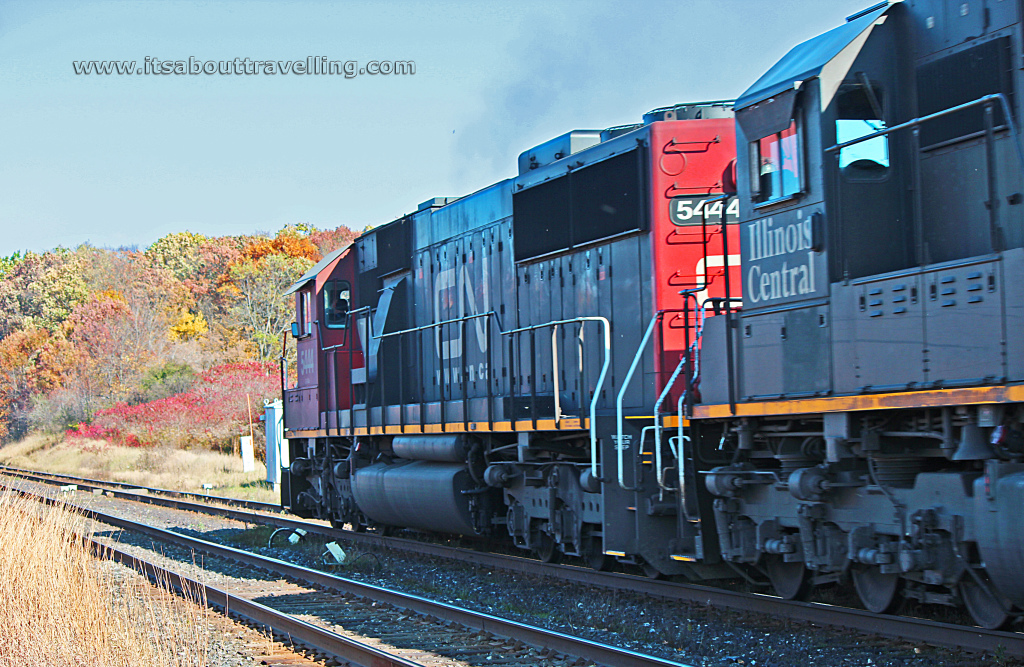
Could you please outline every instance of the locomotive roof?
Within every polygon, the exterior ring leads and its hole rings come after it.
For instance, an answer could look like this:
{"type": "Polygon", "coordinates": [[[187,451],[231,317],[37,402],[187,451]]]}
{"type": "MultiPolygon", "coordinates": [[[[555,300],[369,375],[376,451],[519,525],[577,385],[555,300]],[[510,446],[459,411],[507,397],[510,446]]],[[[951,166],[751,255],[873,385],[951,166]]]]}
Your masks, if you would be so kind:
{"type": "Polygon", "coordinates": [[[839,82],[845,77],[847,68],[853,61],[877,21],[888,12],[894,3],[890,2],[860,15],[855,15],[847,23],[796,46],[763,75],[736,100],[735,109],[739,111],[786,91],[792,90],[805,80],[820,76],[827,65],[836,60],[842,71],[836,72],[839,82]]]}
{"type": "Polygon", "coordinates": [[[334,263],[351,247],[351,243],[330,253],[312,267],[289,288],[283,295],[284,296],[293,293],[318,276],[323,271],[334,263]]]}

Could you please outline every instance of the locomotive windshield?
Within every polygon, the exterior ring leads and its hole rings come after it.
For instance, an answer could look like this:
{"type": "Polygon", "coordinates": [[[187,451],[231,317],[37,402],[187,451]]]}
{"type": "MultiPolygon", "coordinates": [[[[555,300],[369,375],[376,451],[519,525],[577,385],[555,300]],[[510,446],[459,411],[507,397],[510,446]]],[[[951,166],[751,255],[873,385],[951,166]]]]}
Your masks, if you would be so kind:
{"type": "Polygon", "coordinates": [[[350,301],[350,287],[347,281],[328,281],[323,290],[326,327],[337,329],[346,327],[350,301]]]}
{"type": "Polygon", "coordinates": [[[751,144],[753,164],[758,165],[753,174],[752,190],[759,202],[768,202],[795,195],[801,191],[801,172],[797,123],[792,121],[786,129],[759,139],[751,144]]]}

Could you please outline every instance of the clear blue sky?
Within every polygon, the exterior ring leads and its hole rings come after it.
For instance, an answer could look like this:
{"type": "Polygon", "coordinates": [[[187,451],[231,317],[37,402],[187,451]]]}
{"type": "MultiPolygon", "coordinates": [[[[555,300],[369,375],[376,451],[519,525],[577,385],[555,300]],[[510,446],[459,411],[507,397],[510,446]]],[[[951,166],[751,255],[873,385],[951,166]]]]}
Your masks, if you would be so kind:
{"type": "Polygon", "coordinates": [[[0,254],[90,243],[101,247],[144,246],[170,232],[186,230],[212,235],[271,231],[300,220],[320,227],[377,225],[406,213],[431,196],[461,196],[515,173],[518,153],[565,131],[637,122],[644,111],[678,102],[735,97],[793,45],[843,22],[845,16],[873,3],[869,0],[660,0],[639,3],[538,1],[496,2],[118,2],[3,1],[0,5],[0,254]],[[176,75],[103,76],[74,74],[73,60],[143,60],[148,56],[163,60],[298,60],[320,55],[332,60],[413,60],[417,68],[414,76],[176,75]]]}

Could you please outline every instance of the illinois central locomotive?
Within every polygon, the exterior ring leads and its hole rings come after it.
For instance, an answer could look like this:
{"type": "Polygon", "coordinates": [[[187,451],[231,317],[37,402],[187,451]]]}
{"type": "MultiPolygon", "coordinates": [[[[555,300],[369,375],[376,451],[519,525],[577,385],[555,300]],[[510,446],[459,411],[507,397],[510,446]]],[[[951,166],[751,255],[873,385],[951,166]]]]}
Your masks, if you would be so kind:
{"type": "Polygon", "coordinates": [[[566,553],[603,568],[612,560],[642,565],[649,573],[698,579],[737,576],[769,582],[782,597],[801,598],[815,585],[851,581],[867,609],[886,612],[905,599],[966,607],[981,626],[1004,627],[1024,608],[1024,533],[1017,524],[1024,501],[1024,155],[1019,134],[1022,4],[1006,0],[909,0],[870,7],[837,28],[794,48],[732,104],[704,103],[655,110],[639,125],[567,134],[520,155],[518,176],[459,199],[433,199],[408,216],[372,230],[328,257],[295,284],[297,368],[282,375],[291,459],[282,499],[294,512],[364,529],[402,527],[507,540],[550,561],[566,553]]]}

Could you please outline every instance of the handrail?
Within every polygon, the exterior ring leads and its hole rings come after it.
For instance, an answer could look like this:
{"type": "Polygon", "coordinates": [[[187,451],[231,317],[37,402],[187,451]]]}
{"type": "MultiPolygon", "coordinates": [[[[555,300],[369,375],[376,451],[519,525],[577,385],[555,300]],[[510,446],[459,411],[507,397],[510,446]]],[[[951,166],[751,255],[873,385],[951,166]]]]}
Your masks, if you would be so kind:
{"type": "Polygon", "coordinates": [[[552,327],[551,339],[552,351],[552,378],[554,386],[554,417],[556,428],[560,423],[562,416],[560,401],[560,388],[558,368],[558,345],[557,341],[558,325],[552,327]]]}
{"type": "Polygon", "coordinates": [[[617,453],[618,471],[618,485],[625,490],[636,490],[636,487],[626,485],[624,479],[624,450],[629,446],[622,443],[624,439],[623,426],[624,418],[622,405],[625,393],[628,388],[632,378],[645,350],[656,323],[662,317],[659,311],[652,317],[622,384],[616,399],[616,435],[614,439],[615,448],[617,453]]]}
{"type": "MultiPolygon", "coordinates": [[[[654,407],[657,481],[660,488],[665,491],[675,490],[665,483],[665,473],[667,469],[662,469],[661,444],[662,423],[661,418],[661,407],[688,361],[693,363],[693,378],[699,377],[700,363],[699,347],[706,318],[706,305],[698,304],[695,290],[685,290],[681,292],[687,305],[690,298],[694,299],[694,307],[696,331],[694,340],[682,357],[679,364],[666,384],[654,407]]],[[[689,394],[688,387],[680,394],[680,407],[678,413],[679,427],[681,430],[683,417],[682,406],[689,394]]],[[[682,450],[675,454],[677,458],[682,458],[682,450]]],[[[680,443],[683,436],[680,429],[680,443]]]]}
{"type": "MultiPolygon", "coordinates": [[[[382,333],[375,335],[371,332],[371,337],[379,339],[427,330],[451,324],[462,323],[479,318],[493,316],[499,327],[497,333],[502,337],[552,326],[556,332],[559,326],[590,321],[600,323],[603,329],[604,347],[602,368],[595,387],[589,410],[589,428],[591,448],[591,470],[594,477],[599,479],[598,468],[598,453],[596,423],[597,404],[611,363],[611,325],[607,318],[600,316],[587,316],[555,321],[504,331],[500,330],[500,323],[496,311],[487,311],[420,326],[395,332],[382,333]]],[[[559,403],[556,392],[556,423],[558,420],[559,403]]],[[[582,341],[582,328],[579,337],[582,341]]],[[[359,311],[352,311],[353,315],[359,311]]]]}
{"type": "Polygon", "coordinates": [[[660,408],[664,401],[668,396],[678,377],[683,370],[688,360],[688,354],[682,355],[679,363],[659,396],[654,408],[655,424],[655,465],[657,472],[657,482],[660,488],[665,491],[674,490],[665,484],[664,477],[664,471],[662,467],[661,442],[661,419],[660,408]]]}
{"type": "Polygon", "coordinates": [[[687,395],[684,391],[679,397],[677,407],[678,420],[677,425],[677,444],[678,496],[684,515],[688,517],[686,510],[687,505],[686,500],[685,463],[685,441],[689,439],[684,432],[683,408],[687,395]]]}
{"type": "MultiPolygon", "coordinates": [[[[988,210],[990,242],[994,251],[1002,250],[1002,231],[998,206],[998,174],[996,166],[995,145],[994,104],[998,103],[1004,114],[1004,121],[1011,133],[1011,138],[1021,169],[1024,170],[1024,149],[1021,144],[1021,138],[1006,96],[1001,93],[991,94],[886,128],[825,148],[824,153],[834,153],[838,158],[842,149],[905,129],[912,129],[914,195],[913,216],[917,261],[923,265],[927,259],[927,251],[923,225],[920,143],[920,126],[927,122],[979,106],[984,106],[984,124],[986,172],[988,189],[988,200],[985,204],[988,210]]],[[[842,243],[841,235],[838,242],[842,243]]]]}
{"type": "Polygon", "coordinates": [[[618,473],[618,485],[625,490],[636,490],[636,487],[630,487],[625,484],[624,475],[624,450],[629,446],[623,444],[624,434],[624,421],[623,400],[636,369],[646,349],[647,344],[657,322],[667,313],[685,312],[685,309],[667,309],[657,311],[652,318],[639,345],[629,369],[623,381],[616,399],[616,426],[615,447],[617,451],[618,473]]]}
{"type": "Polygon", "coordinates": [[[598,450],[596,426],[596,417],[597,405],[611,360],[611,329],[610,321],[602,316],[585,316],[566,320],[562,320],[524,327],[506,332],[501,332],[501,335],[509,335],[551,326],[556,326],[589,321],[599,322],[603,325],[604,337],[604,359],[601,371],[595,387],[590,406],[589,428],[591,447],[591,461],[590,466],[592,476],[596,479],[601,479],[598,470],[598,450]]]}
{"type": "Polygon", "coordinates": [[[496,319],[498,314],[494,311],[489,311],[482,313],[478,313],[420,326],[395,332],[388,332],[373,336],[373,338],[378,339],[426,330],[432,328],[458,323],[470,320],[493,315],[496,319]]]}
{"type": "Polygon", "coordinates": [[[1014,144],[1022,167],[1024,167],[1024,150],[1021,146],[1019,133],[1015,123],[1006,97],[1001,93],[984,95],[974,100],[908,121],[826,148],[825,153],[835,152],[847,147],[901,130],[918,126],[926,122],[970,108],[993,102],[999,101],[1004,113],[1005,120],[1015,139],[1014,144]]]}

